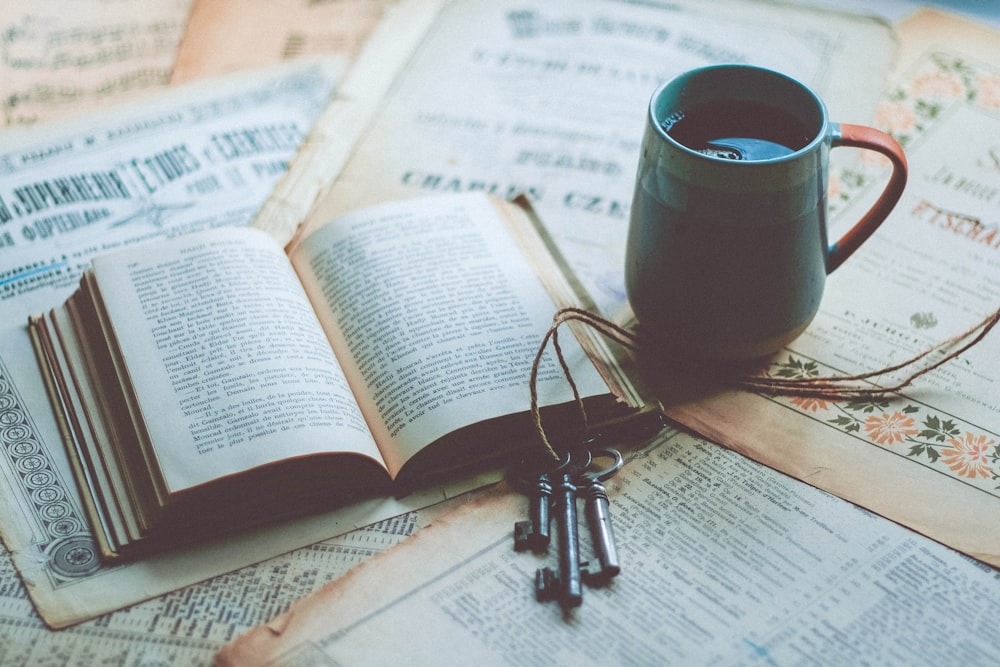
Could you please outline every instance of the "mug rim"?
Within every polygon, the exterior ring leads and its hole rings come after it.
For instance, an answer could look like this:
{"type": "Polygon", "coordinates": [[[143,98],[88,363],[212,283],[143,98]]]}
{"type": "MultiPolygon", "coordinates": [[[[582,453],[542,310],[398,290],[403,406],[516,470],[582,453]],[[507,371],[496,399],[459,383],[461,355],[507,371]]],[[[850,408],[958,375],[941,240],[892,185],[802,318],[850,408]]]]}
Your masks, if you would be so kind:
{"type": "Polygon", "coordinates": [[[689,156],[720,165],[730,165],[734,168],[746,168],[752,165],[775,164],[793,161],[816,149],[817,145],[824,143],[830,135],[831,124],[826,107],[821,98],[808,86],[790,75],[765,67],[746,64],[731,63],[704,66],[688,70],[660,84],[653,93],[649,101],[647,119],[660,138],[689,156]],[[673,86],[687,85],[690,78],[701,77],[719,70],[743,70],[754,74],[780,80],[804,93],[819,112],[820,126],[811,140],[805,145],[789,154],[777,157],[751,160],[735,160],[709,155],[690,148],[671,136],[663,127],[656,108],[658,100],[665,91],[673,86]]]}

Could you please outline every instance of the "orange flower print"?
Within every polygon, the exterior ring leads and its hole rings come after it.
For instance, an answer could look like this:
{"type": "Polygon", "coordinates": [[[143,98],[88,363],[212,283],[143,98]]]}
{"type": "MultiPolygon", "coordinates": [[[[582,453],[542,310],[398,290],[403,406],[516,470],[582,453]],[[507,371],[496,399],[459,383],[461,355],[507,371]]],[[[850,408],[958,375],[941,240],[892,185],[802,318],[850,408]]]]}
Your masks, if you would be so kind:
{"type": "Polygon", "coordinates": [[[897,411],[890,414],[872,415],[866,419],[864,426],[866,433],[871,440],[881,445],[891,445],[903,442],[906,437],[915,435],[919,432],[915,425],[914,418],[897,411]]]}
{"type": "Polygon", "coordinates": [[[1000,109],[1000,75],[983,75],[978,80],[978,103],[985,108],[992,109],[1000,109]]]}
{"type": "Polygon", "coordinates": [[[917,120],[913,110],[906,104],[902,102],[887,102],[882,104],[878,107],[876,116],[878,125],[890,133],[895,134],[902,133],[913,130],[916,126],[917,120]]]}
{"type": "Polygon", "coordinates": [[[828,405],[826,401],[821,399],[810,397],[794,397],[790,400],[793,404],[804,410],[815,412],[827,409],[828,405]]]}
{"type": "Polygon", "coordinates": [[[952,447],[941,451],[941,461],[960,477],[974,478],[978,477],[989,478],[992,471],[987,458],[989,449],[996,443],[984,435],[975,435],[966,431],[964,439],[952,438],[947,441],[952,447]]]}
{"type": "Polygon", "coordinates": [[[940,71],[935,71],[917,77],[911,84],[911,92],[914,97],[956,97],[963,93],[964,85],[960,78],[953,74],[940,71]]]}

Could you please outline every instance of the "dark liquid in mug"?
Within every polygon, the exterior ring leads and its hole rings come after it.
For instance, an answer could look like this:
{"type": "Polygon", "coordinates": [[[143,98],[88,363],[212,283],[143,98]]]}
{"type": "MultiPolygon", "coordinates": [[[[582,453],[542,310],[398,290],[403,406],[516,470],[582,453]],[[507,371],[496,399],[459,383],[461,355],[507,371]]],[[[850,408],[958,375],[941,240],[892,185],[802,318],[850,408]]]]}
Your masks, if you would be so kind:
{"type": "Polygon", "coordinates": [[[779,108],[759,103],[728,100],[719,100],[675,112],[660,124],[667,134],[686,147],[713,157],[732,160],[762,160],[778,158],[794,153],[809,144],[815,135],[798,118],[779,108]]]}

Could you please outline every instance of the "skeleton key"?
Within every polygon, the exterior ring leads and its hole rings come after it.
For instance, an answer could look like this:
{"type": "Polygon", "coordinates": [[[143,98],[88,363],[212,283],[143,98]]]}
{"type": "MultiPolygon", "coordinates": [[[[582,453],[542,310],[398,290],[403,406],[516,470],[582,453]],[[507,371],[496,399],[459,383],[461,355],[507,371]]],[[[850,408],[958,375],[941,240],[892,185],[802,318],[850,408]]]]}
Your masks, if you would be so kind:
{"type": "Polygon", "coordinates": [[[512,480],[514,486],[529,497],[529,520],[516,522],[514,528],[514,547],[516,551],[530,550],[537,554],[543,554],[547,552],[550,541],[550,501],[553,491],[551,476],[569,464],[569,455],[553,466],[550,458],[546,463],[538,461],[522,461],[518,476],[512,480]]]}
{"type": "Polygon", "coordinates": [[[576,499],[577,487],[574,480],[589,466],[591,458],[588,450],[577,450],[570,458],[568,466],[561,470],[559,476],[560,480],[555,489],[557,512],[557,524],[559,543],[559,570],[557,574],[547,567],[536,570],[536,598],[540,601],[558,599],[564,610],[580,606],[582,602],[581,564],[579,558],[579,541],[576,499]]]}
{"type": "Polygon", "coordinates": [[[609,500],[604,482],[615,474],[623,465],[623,457],[618,450],[611,448],[592,451],[593,458],[612,458],[612,463],[605,468],[595,471],[584,470],[579,477],[581,484],[584,488],[585,510],[597,563],[586,562],[581,565],[583,579],[589,586],[603,586],[620,573],[621,568],[614,539],[609,508],[609,500]]]}
{"type": "Polygon", "coordinates": [[[541,473],[535,485],[529,494],[529,520],[516,522],[514,528],[514,545],[515,551],[523,551],[528,549],[537,554],[543,554],[547,552],[550,540],[550,499],[553,489],[548,473],[541,473]]]}

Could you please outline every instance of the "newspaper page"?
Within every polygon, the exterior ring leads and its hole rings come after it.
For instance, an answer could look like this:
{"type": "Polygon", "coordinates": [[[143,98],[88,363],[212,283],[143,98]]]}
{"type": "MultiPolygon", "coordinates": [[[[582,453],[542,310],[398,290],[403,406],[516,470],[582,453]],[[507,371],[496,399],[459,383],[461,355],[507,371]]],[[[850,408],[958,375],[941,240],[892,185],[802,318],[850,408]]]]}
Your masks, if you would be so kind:
{"type": "MultiPolygon", "coordinates": [[[[539,603],[534,598],[535,568],[556,565],[554,541],[547,558],[513,550],[512,524],[527,517],[527,500],[509,491],[484,497],[459,509],[296,604],[289,611],[225,646],[215,664],[242,666],[448,664],[505,665],[849,665],[987,665],[996,661],[993,636],[971,619],[994,618],[1000,611],[1000,574],[901,527],[728,450],[677,431],[666,431],[644,448],[630,453],[623,469],[608,481],[621,573],[605,588],[584,588],[582,605],[564,615],[557,602],[539,603]]],[[[591,554],[587,529],[581,526],[581,554],[591,554]]]]}
{"type": "Polygon", "coordinates": [[[383,521],[208,580],[60,630],[50,630],[37,615],[6,551],[0,551],[0,665],[78,665],[82,667],[104,664],[141,665],[209,665],[221,645],[286,610],[294,602],[426,525],[460,498],[383,521]]]}
{"type": "Polygon", "coordinates": [[[890,28],[874,19],[772,3],[746,2],[648,4],[586,0],[571,2],[470,0],[448,3],[381,108],[375,124],[333,186],[321,198],[307,220],[311,228],[347,210],[384,200],[417,194],[482,189],[505,198],[525,192],[602,311],[614,313],[624,301],[623,264],[628,213],[646,111],[651,94],[660,83],[688,69],[723,62],[751,63],[784,71],[813,86],[827,102],[832,117],[841,122],[868,122],[882,88],[896,46],[890,28]]]}
{"type": "MultiPolygon", "coordinates": [[[[786,377],[862,373],[901,362],[973,326],[1000,306],[1000,64],[1000,33],[929,9],[900,23],[900,70],[878,110],[878,123],[897,137],[907,152],[911,175],[905,194],[889,218],[862,248],[829,278],[820,313],[803,336],[771,360],[768,372],[786,377]]],[[[760,396],[734,392],[719,393],[706,400],[675,398],[667,404],[669,414],[709,438],[870,509],[992,565],[1000,567],[1000,448],[1000,334],[993,332],[962,356],[916,381],[899,395],[882,400],[825,400],[760,396]]],[[[858,219],[883,184],[881,163],[864,165],[832,182],[833,236],[858,219]]],[[[888,387],[906,372],[875,380],[888,387]]]]}
{"type": "Polygon", "coordinates": [[[0,127],[29,125],[118,103],[152,91],[167,84],[191,4],[189,0],[5,0],[0,6],[0,127]]]}

